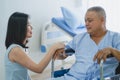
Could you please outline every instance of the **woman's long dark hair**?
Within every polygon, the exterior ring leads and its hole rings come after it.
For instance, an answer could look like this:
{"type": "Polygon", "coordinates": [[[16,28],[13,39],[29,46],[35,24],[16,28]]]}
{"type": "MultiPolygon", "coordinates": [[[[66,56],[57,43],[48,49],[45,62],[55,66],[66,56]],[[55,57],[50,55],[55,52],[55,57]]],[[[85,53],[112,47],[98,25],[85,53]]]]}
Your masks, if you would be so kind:
{"type": "Polygon", "coordinates": [[[28,14],[18,12],[14,12],[16,13],[13,13],[10,17],[8,21],[7,31],[5,43],[6,48],[7,48],[12,44],[17,44],[23,46],[21,47],[25,47],[25,45],[23,43],[25,39],[27,31],[27,24],[29,16],[28,14]]]}

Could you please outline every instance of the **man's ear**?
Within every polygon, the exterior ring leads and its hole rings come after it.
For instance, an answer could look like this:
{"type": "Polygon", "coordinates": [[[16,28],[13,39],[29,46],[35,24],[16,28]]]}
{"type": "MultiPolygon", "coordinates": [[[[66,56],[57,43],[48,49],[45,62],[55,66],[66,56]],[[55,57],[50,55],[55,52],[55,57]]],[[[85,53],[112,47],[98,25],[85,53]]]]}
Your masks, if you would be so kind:
{"type": "Polygon", "coordinates": [[[104,25],[106,22],[104,17],[101,17],[101,21],[104,25]]]}
{"type": "Polygon", "coordinates": [[[105,22],[105,18],[103,17],[101,17],[101,21],[104,22],[105,22]]]}

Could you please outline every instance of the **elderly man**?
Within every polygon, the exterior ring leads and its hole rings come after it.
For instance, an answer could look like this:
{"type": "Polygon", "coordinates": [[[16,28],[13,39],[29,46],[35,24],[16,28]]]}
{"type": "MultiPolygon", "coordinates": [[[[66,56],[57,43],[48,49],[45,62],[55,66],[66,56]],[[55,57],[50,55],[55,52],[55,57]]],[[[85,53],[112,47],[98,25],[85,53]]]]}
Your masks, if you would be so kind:
{"type": "Polygon", "coordinates": [[[85,21],[87,32],[76,35],[73,39],[73,40],[68,43],[65,48],[71,48],[76,52],[74,53],[64,53],[64,49],[58,50],[56,53],[55,58],[59,58],[57,59],[63,58],[63,59],[70,55],[75,54],[76,61],[75,62],[68,72],[65,74],[64,75],[64,76],[53,79],[54,80],[96,80],[100,78],[100,66],[99,64],[102,59],[104,61],[103,65],[103,72],[104,70],[103,76],[106,77],[115,75],[115,70],[117,67],[119,63],[120,59],[120,34],[116,32],[112,32],[112,31],[106,29],[106,14],[103,8],[98,6],[96,6],[88,9],[85,15],[85,21]],[[63,56],[59,56],[62,52],[63,54],[63,56]]]}

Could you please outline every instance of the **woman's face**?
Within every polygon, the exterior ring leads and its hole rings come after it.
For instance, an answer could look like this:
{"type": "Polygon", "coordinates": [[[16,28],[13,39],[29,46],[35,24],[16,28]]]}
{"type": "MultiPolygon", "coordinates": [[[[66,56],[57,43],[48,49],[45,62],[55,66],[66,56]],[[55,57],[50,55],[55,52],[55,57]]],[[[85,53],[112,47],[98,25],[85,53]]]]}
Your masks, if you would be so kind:
{"type": "Polygon", "coordinates": [[[28,22],[27,27],[27,31],[26,38],[31,38],[32,36],[32,24],[31,26],[30,22],[28,22]]]}

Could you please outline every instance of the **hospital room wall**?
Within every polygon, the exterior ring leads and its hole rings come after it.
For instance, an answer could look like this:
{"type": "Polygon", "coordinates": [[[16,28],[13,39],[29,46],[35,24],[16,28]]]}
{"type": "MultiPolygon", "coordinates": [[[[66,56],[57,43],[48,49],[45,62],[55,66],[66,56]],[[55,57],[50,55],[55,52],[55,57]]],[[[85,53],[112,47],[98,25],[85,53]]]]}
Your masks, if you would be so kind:
{"type": "MultiPolygon", "coordinates": [[[[0,14],[0,44],[1,42],[0,47],[0,80],[5,80],[4,73],[5,75],[4,64],[4,58],[5,50],[6,50],[4,45],[6,33],[7,26],[7,22],[9,17],[12,13],[17,11],[27,13],[29,14],[31,18],[31,22],[33,26],[33,36],[30,40],[30,43],[28,44],[30,47],[30,58],[31,56],[33,60],[37,62],[41,59],[42,59],[42,57],[46,54],[41,54],[40,49],[41,32],[41,28],[43,27],[43,24],[50,20],[52,17],[56,17],[61,16],[61,12],[60,7],[62,5],[68,6],[72,6],[76,5],[76,4],[75,0],[70,0],[72,1],[68,0],[0,0],[0,11],[1,9],[0,14]]],[[[78,6],[78,3],[77,4],[78,6]]]]}
{"type": "Polygon", "coordinates": [[[5,14],[5,5],[4,0],[0,0],[0,80],[4,80],[4,64],[3,59],[4,61],[4,56],[5,50],[4,43],[5,37],[4,39],[6,30],[5,25],[6,27],[5,18],[7,16],[3,15],[5,14]]]}

